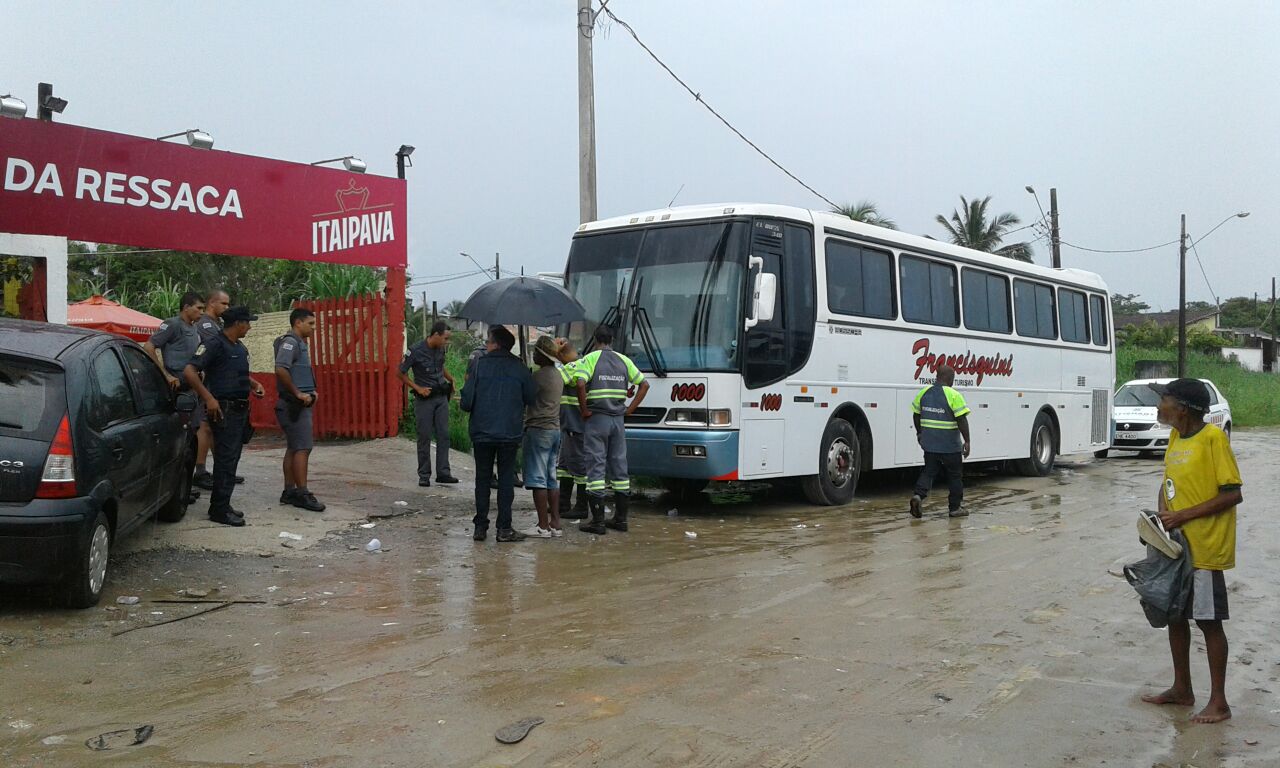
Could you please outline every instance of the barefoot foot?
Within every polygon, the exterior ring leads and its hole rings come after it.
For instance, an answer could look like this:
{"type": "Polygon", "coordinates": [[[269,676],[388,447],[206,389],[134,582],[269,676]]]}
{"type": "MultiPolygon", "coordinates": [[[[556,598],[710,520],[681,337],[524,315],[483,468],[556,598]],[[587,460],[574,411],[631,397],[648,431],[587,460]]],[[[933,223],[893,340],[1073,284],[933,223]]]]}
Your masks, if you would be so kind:
{"type": "Polygon", "coordinates": [[[1208,724],[1221,722],[1231,718],[1232,714],[1230,707],[1224,703],[1220,705],[1211,702],[1203,709],[1198,713],[1190,718],[1192,722],[1208,724]]]}
{"type": "Polygon", "coordinates": [[[1143,695],[1141,698],[1143,702],[1159,705],[1169,705],[1190,706],[1194,704],[1195,700],[1194,693],[1190,691],[1182,691],[1172,688],[1161,693],[1155,694],[1143,695]]]}

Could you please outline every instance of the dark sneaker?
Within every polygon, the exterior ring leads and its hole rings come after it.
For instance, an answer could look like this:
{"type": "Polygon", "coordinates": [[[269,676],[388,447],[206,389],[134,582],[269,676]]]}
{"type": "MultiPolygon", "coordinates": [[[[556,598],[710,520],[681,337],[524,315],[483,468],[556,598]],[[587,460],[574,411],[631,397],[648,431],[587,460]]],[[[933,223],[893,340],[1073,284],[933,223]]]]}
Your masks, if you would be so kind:
{"type": "Polygon", "coordinates": [[[211,511],[208,516],[211,521],[224,525],[235,527],[243,527],[246,523],[244,517],[233,510],[219,513],[211,511]]]}
{"type": "Polygon", "coordinates": [[[482,542],[486,540],[487,536],[487,528],[475,528],[473,534],[473,540],[475,541],[482,542]]]}
{"type": "Polygon", "coordinates": [[[599,535],[603,535],[607,534],[607,529],[603,523],[596,523],[588,521],[583,523],[578,526],[579,531],[599,535]]]}
{"type": "Polygon", "coordinates": [[[969,516],[969,510],[962,506],[955,509],[950,509],[947,516],[954,518],[969,516]]]}
{"type": "Polygon", "coordinates": [[[526,540],[527,536],[523,533],[512,530],[499,530],[496,536],[496,542],[518,542],[526,540]]]}
{"type": "Polygon", "coordinates": [[[191,490],[188,494],[187,499],[187,504],[192,504],[196,502],[203,494],[199,491],[195,490],[191,490]]]}
{"type": "Polygon", "coordinates": [[[193,486],[207,490],[213,490],[213,475],[207,471],[199,471],[194,474],[192,482],[193,486]]]}
{"type": "Polygon", "coordinates": [[[913,495],[910,500],[909,505],[909,509],[911,516],[918,519],[922,517],[921,497],[917,495],[913,495]]]}
{"type": "Polygon", "coordinates": [[[326,509],[326,505],[318,501],[312,492],[303,490],[296,493],[292,502],[293,506],[311,511],[321,512],[326,509]]]}
{"type": "Polygon", "coordinates": [[[237,475],[234,478],[234,483],[238,485],[245,483],[245,477],[237,475]]]}
{"type": "Polygon", "coordinates": [[[417,484],[421,487],[431,487],[431,482],[430,478],[420,478],[417,484]]]}
{"type": "Polygon", "coordinates": [[[293,505],[297,494],[297,488],[288,488],[283,490],[279,500],[280,505],[293,505]]]}
{"type": "Polygon", "coordinates": [[[609,519],[604,524],[606,528],[621,532],[628,532],[628,524],[626,520],[609,519]]]}
{"type": "Polygon", "coordinates": [[[436,482],[443,484],[456,484],[460,482],[458,478],[454,477],[455,476],[444,474],[446,475],[439,475],[436,482]]]}
{"type": "Polygon", "coordinates": [[[568,520],[582,520],[588,517],[588,511],[584,509],[571,508],[560,512],[561,519],[568,520]]]}

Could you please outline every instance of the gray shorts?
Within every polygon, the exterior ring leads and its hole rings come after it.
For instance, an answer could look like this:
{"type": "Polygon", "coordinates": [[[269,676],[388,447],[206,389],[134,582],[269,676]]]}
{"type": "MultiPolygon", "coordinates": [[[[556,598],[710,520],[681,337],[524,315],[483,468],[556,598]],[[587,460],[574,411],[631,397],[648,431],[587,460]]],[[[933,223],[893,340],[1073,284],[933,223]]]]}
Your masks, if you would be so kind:
{"type": "Polygon", "coordinates": [[[1220,570],[1195,569],[1192,576],[1191,619],[1202,621],[1222,621],[1229,619],[1228,601],[1224,573],[1220,570]]]}
{"type": "Polygon", "coordinates": [[[285,436],[288,450],[311,450],[313,446],[313,421],[311,408],[300,408],[296,419],[291,417],[291,409],[286,401],[282,399],[277,402],[275,411],[278,423],[285,436]]]}

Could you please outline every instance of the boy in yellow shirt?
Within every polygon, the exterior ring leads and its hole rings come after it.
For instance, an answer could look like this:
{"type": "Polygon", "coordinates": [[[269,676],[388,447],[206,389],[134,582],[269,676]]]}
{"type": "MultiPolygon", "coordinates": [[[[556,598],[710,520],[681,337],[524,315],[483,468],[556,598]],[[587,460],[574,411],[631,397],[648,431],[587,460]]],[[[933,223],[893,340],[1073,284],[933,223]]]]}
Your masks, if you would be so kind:
{"type": "MultiPolygon", "coordinates": [[[[1192,593],[1188,613],[1204,635],[1211,676],[1211,696],[1205,707],[1190,719],[1195,723],[1217,723],[1232,717],[1225,695],[1225,678],[1229,644],[1222,623],[1228,619],[1227,592],[1223,572],[1235,566],[1236,507],[1242,500],[1240,475],[1227,435],[1217,426],[1203,422],[1209,407],[1209,393],[1204,383],[1194,379],[1178,379],[1166,385],[1150,385],[1162,396],[1158,406],[1158,421],[1173,427],[1166,452],[1163,484],[1158,495],[1159,514],[1166,529],[1181,527],[1188,543],[1193,566],[1192,593]]],[[[1163,693],[1143,696],[1145,702],[1157,704],[1193,705],[1195,700],[1190,674],[1190,629],[1185,619],[1169,623],[1168,633],[1174,668],[1174,684],[1163,693]]]]}

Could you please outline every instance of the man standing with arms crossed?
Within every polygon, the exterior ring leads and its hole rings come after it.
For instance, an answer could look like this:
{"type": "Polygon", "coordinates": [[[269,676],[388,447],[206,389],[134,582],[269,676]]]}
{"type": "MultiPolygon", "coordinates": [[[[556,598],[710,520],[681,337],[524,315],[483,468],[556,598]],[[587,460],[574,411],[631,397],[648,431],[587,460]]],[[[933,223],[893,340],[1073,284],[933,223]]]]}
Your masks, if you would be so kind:
{"type": "Polygon", "coordinates": [[[445,365],[450,333],[447,323],[437,320],[433,325],[429,336],[411,347],[399,366],[399,379],[414,392],[414,409],[417,431],[417,447],[419,486],[427,487],[431,486],[431,444],[433,436],[436,442],[436,478],[438,483],[450,484],[459,482],[451,473],[449,461],[450,440],[449,429],[449,401],[455,384],[445,365]],[[411,369],[414,374],[411,380],[407,374],[411,369]]]}
{"type": "MultiPolygon", "coordinates": [[[[221,334],[223,329],[222,317],[229,306],[229,295],[225,290],[215,289],[206,294],[204,314],[194,323],[202,344],[207,346],[221,334]]],[[[206,460],[213,441],[211,428],[204,416],[203,401],[197,411],[193,414],[192,421],[197,424],[197,451],[193,481],[193,485],[208,490],[213,488],[212,475],[206,470],[206,460]]],[[[236,483],[243,483],[243,477],[236,477],[236,483]]]]}
{"type": "Polygon", "coordinates": [[[275,341],[275,370],[278,396],[276,407],[276,418],[286,438],[286,449],[283,461],[284,490],[279,503],[319,512],[326,508],[308,489],[309,456],[313,448],[313,407],[317,398],[315,377],[310,358],[308,341],[315,331],[315,316],[312,310],[297,307],[290,314],[290,331],[275,341]]]}
{"type": "Polygon", "coordinates": [[[950,366],[943,366],[937,370],[935,383],[920,390],[912,404],[913,420],[919,443],[924,452],[924,467],[917,481],[909,507],[910,514],[917,519],[922,516],[921,504],[928,494],[939,471],[946,473],[949,489],[948,504],[950,517],[963,517],[969,513],[963,506],[963,459],[970,454],[970,435],[967,417],[970,411],[962,396],[953,387],[955,372],[950,366]]]}
{"type": "Polygon", "coordinates": [[[578,364],[577,377],[586,386],[578,389],[579,412],[585,423],[584,441],[587,466],[587,486],[591,519],[578,527],[580,531],[601,535],[606,533],[606,527],[626,533],[628,525],[630,487],[626,453],[625,420],[642,402],[649,388],[648,382],[630,359],[612,349],[613,329],[602,325],[596,329],[594,336],[598,349],[585,356],[578,364]],[[615,495],[615,514],[606,523],[604,505],[606,489],[612,489],[615,495]],[[628,385],[638,386],[638,390],[630,406],[626,405],[628,385]]]}

